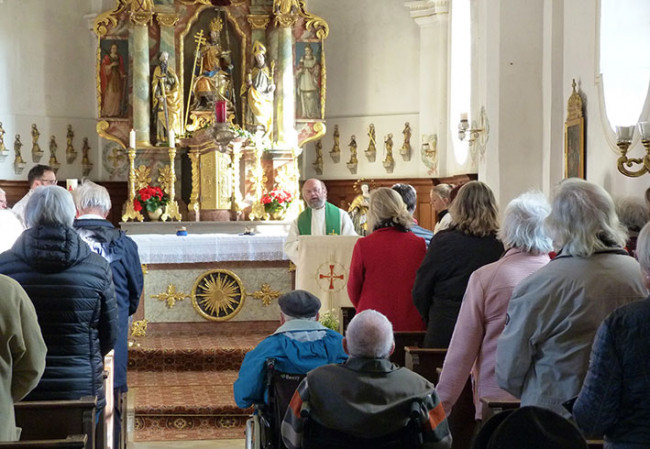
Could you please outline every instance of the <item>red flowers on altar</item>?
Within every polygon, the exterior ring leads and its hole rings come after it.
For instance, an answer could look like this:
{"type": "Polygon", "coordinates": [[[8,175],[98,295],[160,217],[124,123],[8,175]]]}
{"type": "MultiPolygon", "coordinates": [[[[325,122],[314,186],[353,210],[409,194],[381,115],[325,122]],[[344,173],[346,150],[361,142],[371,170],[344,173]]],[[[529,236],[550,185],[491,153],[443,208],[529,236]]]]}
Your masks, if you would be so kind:
{"type": "Polygon", "coordinates": [[[149,212],[153,212],[167,204],[170,198],[164,193],[160,187],[146,186],[138,191],[134,200],[134,211],[141,211],[143,207],[149,212]]]}
{"type": "Polygon", "coordinates": [[[262,196],[261,201],[264,206],[266,212],[271,213],[278,212],[282,210],[286,210],[290,204],[293,198],[291,194],[285,190],[279,189],[275,189],[267,193],[262,196]]]}

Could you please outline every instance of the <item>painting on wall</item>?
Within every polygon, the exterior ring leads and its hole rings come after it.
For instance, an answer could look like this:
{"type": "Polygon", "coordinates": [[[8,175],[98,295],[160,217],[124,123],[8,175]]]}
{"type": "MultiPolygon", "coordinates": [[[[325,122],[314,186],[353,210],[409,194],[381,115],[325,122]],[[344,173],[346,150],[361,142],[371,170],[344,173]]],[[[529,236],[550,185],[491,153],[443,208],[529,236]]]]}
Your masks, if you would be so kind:
{"type": "Polygon", "coordinates": [[[301,119],[322,119],[321,100],[321,88],[322,84],[321,80],[322,66],[321,62],[322,48],[322,42],[296,42],[295,49],[295,59],[296,63],[295,72],[296,98],[296,118],[301,119]]]}
{"type": "Polygon", "coordinates": [[[585,135],[582,97],[576,90],[575,78],[572,83],[572,93],[568,100],[567,113],[567,118],[565,122],[564,168],[564,178],[575,177],[585,179],[585,135]]]}
{"type": "Polygon", "coordinates": [[[104,118],[126,118],[128,113],[128,72],[128,41],[125,39],[102,39],[99,48],[98,68],[100,83],[100,116],[104,118]]]}

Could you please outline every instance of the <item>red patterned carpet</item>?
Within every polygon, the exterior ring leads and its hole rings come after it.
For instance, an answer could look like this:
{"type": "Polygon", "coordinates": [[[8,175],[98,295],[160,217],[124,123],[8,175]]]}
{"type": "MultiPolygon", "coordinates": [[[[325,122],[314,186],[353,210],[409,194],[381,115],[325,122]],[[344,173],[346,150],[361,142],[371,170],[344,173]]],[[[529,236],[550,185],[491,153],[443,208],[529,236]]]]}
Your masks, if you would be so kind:
{"type": "Polygon", "coordinates": [[[243,438],[246,420],[252,411],[239,409],[235,404],[232,391],[232,386],[237,377],[238,370],[246,352],[253,348],[276,327],[259,325],[253,334],[249,328],[241,332],[220,332],[195,334],[181,333],[167,333],[138,338],[129,351],[128,383],[134,399],[135,425],[135,441],[189,440],[235,438],[243,438]]]}

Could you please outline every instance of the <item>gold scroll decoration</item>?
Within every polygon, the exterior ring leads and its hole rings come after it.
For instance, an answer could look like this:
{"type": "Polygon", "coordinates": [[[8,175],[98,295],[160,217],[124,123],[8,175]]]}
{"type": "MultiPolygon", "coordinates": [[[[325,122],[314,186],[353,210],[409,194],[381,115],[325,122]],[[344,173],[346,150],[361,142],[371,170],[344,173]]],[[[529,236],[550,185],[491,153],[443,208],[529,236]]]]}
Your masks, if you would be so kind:
{"type": "Polygon", "coordinates": [[[174,284],[169,284],[165,292],[155,295],[151,295],[151,298],[157,299],[161,301],[165,301],[168,308],[173,308],[176,302],[191,297],[185,293],[179,292],[174,284]]]}
{"type": "Polygon", "coordinates": [[[193,306],[197,313],[208,320],[217,321],[224,321],[232,319],[241,309],[244,303],[245,295],[243,285],[239,277],[234,272],[227,270],[217,269],[215,270],[210,270],[200,275],[195,282],[191,294],[191,298],[193,306]]]}
{"type": "Polygon", "coordinates": [[[262,301],[263,306],[269,306],[273,300],[277,300],[282,293],[280,291],[272,290],[270,284],[264,282],[259,290],[252,293],[246,293],[246,296],[250,296],[258,300],[262,301]]]}

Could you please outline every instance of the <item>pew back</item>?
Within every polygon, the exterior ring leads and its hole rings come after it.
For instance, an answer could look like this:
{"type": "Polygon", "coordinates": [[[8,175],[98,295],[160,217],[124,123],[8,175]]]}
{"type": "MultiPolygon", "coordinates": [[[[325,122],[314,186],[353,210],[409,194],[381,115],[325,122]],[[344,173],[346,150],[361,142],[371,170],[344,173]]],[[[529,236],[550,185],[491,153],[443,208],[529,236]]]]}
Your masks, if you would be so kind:
{"type": "Polygon", "coordinates": [[[0,449],[82,449],[85,447],[88,436],[84,434],[82,435],[72,435],[63,439],[31,440],[12,442],[0,442],[0,449]]]}

